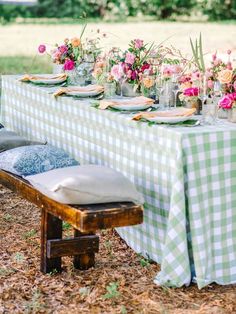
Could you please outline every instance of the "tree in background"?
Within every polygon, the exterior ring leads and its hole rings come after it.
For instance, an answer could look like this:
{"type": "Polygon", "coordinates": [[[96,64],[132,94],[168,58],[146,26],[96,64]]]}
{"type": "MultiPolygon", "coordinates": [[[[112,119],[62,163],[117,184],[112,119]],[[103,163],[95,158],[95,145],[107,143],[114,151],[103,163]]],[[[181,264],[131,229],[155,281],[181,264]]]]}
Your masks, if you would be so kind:
{"type": "Polygon", "coordinates": [[[1,5],[0,3],[0,22],[12,20],[19,16],[24,17],[35,17],[58,18],[68,18],[79,19],[85,11],[87,17],[103,18],[113,20],[123,20],[128,16],[135,16],[139,14],[155,16],[158,19],[163,19],[176,17],[178,15],[189,15],[193,9],[201,11],[204,14],[208,15],[210,20],[215,20],[236,19],[236,0],[112,0],[58,0],[38,0],[38,4],[32,7],[1,5]]]}

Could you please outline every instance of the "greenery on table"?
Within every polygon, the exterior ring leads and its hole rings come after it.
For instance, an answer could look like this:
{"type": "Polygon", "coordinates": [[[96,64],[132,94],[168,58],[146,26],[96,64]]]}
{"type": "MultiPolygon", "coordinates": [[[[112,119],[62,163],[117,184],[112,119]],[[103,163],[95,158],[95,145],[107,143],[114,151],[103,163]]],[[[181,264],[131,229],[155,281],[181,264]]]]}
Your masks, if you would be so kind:
{"type": "Polygon", "coordinates": [[[207,15],[209,20],[217,20],[236,19],[236,0],[230,0],[227,1],[223,0],[168,0],[164,1],[160,0],[105,0],[90,0],[86,1],[80,0],[39,0],[37,5],[30,7],[10,5],[0,5],[0,22],[7,22],[14,19],[19,16],[25,18],[45,17],[48,18],[67,18],[78,19],[86,12],[87,17],[100,18],[108,20],[124,20],[127,16],[148,15],[156,17],[158,19],[175,18],[179,15],[189,15],[194,11],[207,15]]]}

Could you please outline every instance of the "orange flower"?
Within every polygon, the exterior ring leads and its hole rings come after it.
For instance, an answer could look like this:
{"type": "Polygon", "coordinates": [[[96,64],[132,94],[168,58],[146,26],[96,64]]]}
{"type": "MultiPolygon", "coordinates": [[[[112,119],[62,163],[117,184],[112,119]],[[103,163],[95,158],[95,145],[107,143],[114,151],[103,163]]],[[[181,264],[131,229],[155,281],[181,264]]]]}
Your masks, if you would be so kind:
{"type": "Polygon", "coordinates": [[[232,70],[225,69],[225,70],[220,71],[218,74],[218,79],[221,84],[227,84],[231,82],[233,75],[233,74],[232,70]]]}
{"type": "Polygon", "coordinates": [[[73,47],[79,47],[81,44],[81,42],[79,38],[75,37],[71,39],[71,43],[73,47]]]}
{"type": "Polygon", "coordinates": [[[145,77],[147,78],[143,78],[143,83],[144,87],[149,88],[153,86],[154,84],[154,79],[149,77],[145,77]]]}

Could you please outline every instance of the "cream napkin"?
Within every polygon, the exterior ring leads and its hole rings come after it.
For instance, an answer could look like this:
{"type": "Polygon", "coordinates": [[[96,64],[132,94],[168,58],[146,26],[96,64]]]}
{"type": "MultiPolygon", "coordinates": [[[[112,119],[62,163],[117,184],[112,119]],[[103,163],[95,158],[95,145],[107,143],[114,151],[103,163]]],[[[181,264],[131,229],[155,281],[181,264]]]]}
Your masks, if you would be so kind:
{"type": "Polygon", "coordinates": [[[115,100],[101,100],[98,108],[103,110],[109,108],[107,107],[112,107],[116,105],[146,105],[144,104],[150,105],[148,104],[152,105],[154,102],[154,100],[143,96],[138,96],[140,97],[135,97],[128,100],[127,99],[115,100]]]}
{"type": "Polygon", "coordinates": [[[191,116],[195,113],[196,109],[197,108],[188,109],[190,108],[186,108],[180,107],[182,108],[179,108],[168,111],[145,112],[141,112],[135,115],[132,119],[135,120],[139,120],[142,118],[147,118],[164,117],[176,117],[187,116],[191,116]]]}
{"type": "Polygon", "coordinates": [[[31,75],[27,74],[20,78],[19,80],[24,82],[31,81],[43,80],[60,79],[65,79],[67,78],[67,74],[65,73],[61,73],[63,74],[59,74],[47,76],[31,75]]]}
{"type": "Polygon", "coordinates": [[[104,91],[104,87],[99,85],[89,85],[85,86],[74,86],[62,88],[58,89],[53,95],[56,97],[62,95],[62,94],[66,94],[68,92],[74,92],[72,91],[79,92],[95,92],[102,93],[104,91]]]}

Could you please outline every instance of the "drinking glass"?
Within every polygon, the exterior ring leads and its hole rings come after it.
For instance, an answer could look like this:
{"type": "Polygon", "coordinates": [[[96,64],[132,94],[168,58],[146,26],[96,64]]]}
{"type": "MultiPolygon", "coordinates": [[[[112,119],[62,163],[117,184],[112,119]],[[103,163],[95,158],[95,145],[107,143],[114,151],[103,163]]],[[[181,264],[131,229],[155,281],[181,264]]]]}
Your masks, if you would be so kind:
{"type": "Polygon", "coordinates": [[[205,73],[204,72],[201,76],[200,81],[199,92],[199,96],[198,96],[201,101],[202,105],[202,108],[205,103],[208,97],[207,90],[207,81],[205,73]]]}
{"type": "Polygon", "coordinates": [[[124,69],[122,65],[120,63],[119,65],[119,71],[120,77],[119,81],[120,89],[120,96],[123,97],[123,86],[127,79],[127,77],[124,71],[124,69]]]}
{"type": "Polygon", "coordinates": [[[202,109],[202,123],[205,125],[215,125],[217,122],[217,117],[218,107],[215,102],[210,104],[203,104],[202,109]]]}
{"type": "Polygon", "coordinates": [[[177,97],[178,93],[180,90],[179,77],[177,75],[173,75],[172,78],[172,91],[174,95],[174,108],[176,108],[177,104],[177,97]]]}

